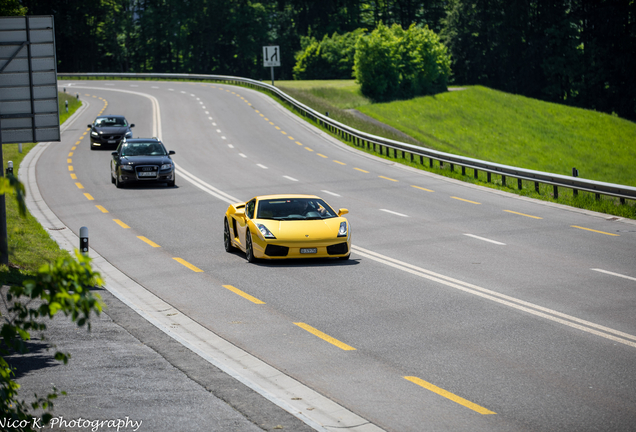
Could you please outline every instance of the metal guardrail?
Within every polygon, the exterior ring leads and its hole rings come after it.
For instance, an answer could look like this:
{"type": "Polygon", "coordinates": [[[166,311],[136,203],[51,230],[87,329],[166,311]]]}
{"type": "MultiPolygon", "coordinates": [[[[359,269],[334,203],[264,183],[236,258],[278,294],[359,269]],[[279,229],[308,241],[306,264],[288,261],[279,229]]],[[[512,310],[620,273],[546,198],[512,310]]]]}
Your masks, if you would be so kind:
{"type": "Polygon", "coordinates": [[[413,162],[415,157],[419,157],[420,163],[424,165],[424,158],[429,159],[429,166],[433,167],[434,161],[438,161],[442,167],[444,163],[449,163],[453,171],[455,165],[462,167],[462,175],[466,175],[466,168],[472,169],[476,179],[480,170],[486,173],[490,183],[492,174],[500,175],[504,186],[508,176],[517,180],[517,187],[521,189],[523,180],[534,182],[535,190],[539,192],[539,184],[553,185],[553,196],[558,199],[558,187],[572,188],[575,195],[580,191],[595,193],[597,198],[603,195],[619,198],[623,205],[626,199],[636,200],[636,187],[608,183],[514,167],[446,153],[365,133],[330,118],[297,101],[276,87],[260,81],[232,76],[197,74],[143,73],[58,73],[58,77],[64,77],[85,79],[90,78],[195,80],[219,81],[237,85],[244,85],[261,88],[269,91],[291,105],[301,114],[315,121],[356,146],[363,147],[387,156],[392,148],[396,157],[401,151],[404,158],[408,158],[413,162]]]}

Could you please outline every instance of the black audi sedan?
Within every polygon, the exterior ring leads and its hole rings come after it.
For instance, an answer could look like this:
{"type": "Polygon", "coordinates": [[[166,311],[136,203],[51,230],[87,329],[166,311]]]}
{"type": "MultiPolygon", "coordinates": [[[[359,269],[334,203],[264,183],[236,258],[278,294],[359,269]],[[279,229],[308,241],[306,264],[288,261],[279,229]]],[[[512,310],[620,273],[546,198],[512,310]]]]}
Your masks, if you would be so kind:
{"type": "Polygon", "coordinates": [[[112,152],[111,169],[111,182],[120,188],[129,183],[138,182],[165,182],[170,187],[175,187],[175,166],[170,156],[176,153],[172,151],[167,151],[160,140],[153,138],[144,138],[128,139],[124,138],[115,152],[112,152]]]}
{"type": "Polygon", "coordinates": [[[134,124],[129,124],[125,117],[120,115],[103,115],[96,118],[93,124],[89,124],[88,127],[91,128],[90,135],[91,150],[109,147],[116,148],[124,138],[132,138],[132,133],[131,128],[135,126],[134,124]]]}

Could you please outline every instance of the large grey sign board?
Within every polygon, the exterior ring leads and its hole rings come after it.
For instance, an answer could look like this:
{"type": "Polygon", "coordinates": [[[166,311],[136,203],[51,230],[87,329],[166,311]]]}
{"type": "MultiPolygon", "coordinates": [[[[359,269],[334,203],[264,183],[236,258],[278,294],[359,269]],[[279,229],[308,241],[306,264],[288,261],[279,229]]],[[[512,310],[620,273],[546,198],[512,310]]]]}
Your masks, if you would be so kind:
{"type": "Polygon", "coordinates": [[[1,143],[12,143],[52,141],[60,141],[60,134],[58,106],[54,24],[52,16],[21,16],[19,17],[0,17],[0,115],[1,143]]]}

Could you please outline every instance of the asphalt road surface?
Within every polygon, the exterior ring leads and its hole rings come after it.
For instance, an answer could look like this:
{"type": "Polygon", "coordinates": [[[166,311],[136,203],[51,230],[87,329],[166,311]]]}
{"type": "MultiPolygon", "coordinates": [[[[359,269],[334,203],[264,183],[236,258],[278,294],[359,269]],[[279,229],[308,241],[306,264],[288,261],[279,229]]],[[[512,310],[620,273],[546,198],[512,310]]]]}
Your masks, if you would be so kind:
{"type": "MultiPolygon", "coordinates": [[[[70,93],[78,93],[87,106],[63,135],[62,142],[48,145],[37,161],[36,181],[44,201],[62,223],[76,234],[83,225],[90,229],[90,247],[114,267],[183,316],[232,345],[380,429],[391,431],[624,431],[636,429],[636,223],[542,202],[462,183],[397,165],[349,148],[313,128],[258,91],[222,84],[133,81],[61,81],[70,93]],[[241,253],[226,254],[223,247],[223,215],[229,203],[271,193],[306,193],[319,195],[335,208],[349,208],[353,243],[352,259],[263,262],[252,266],[241,253]],[[177,188],[146,184],[117,190],[110,180],[110,151],[90,151],[86,125],[100,113],[125,115],[135,125],[133,137],[158,137],[176,154],[177,188]]],[[[311,408],[299,417],[313,418],[311,408]]]]}

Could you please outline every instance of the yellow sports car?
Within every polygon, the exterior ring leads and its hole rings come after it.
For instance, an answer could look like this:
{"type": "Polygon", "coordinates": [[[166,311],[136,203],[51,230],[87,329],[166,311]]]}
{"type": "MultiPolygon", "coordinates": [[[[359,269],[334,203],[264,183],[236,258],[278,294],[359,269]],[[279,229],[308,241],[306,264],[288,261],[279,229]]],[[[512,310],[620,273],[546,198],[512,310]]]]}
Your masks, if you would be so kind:
{"type": "Polygon", "coordinates": [[[349,223],[343,215],[348,213],[348,209],[340,209],[336,212],[321,198],[311,195],[267,195],[256,197],[244,203],[236,203],[229,206],[224,219],[224,244],[227,252],[232,252],[237,248],[246,253],[247,260],[252,263],[260,259],[271,259],[333,257],[345,260],[350,259],[351,231],[349,223]]]}

